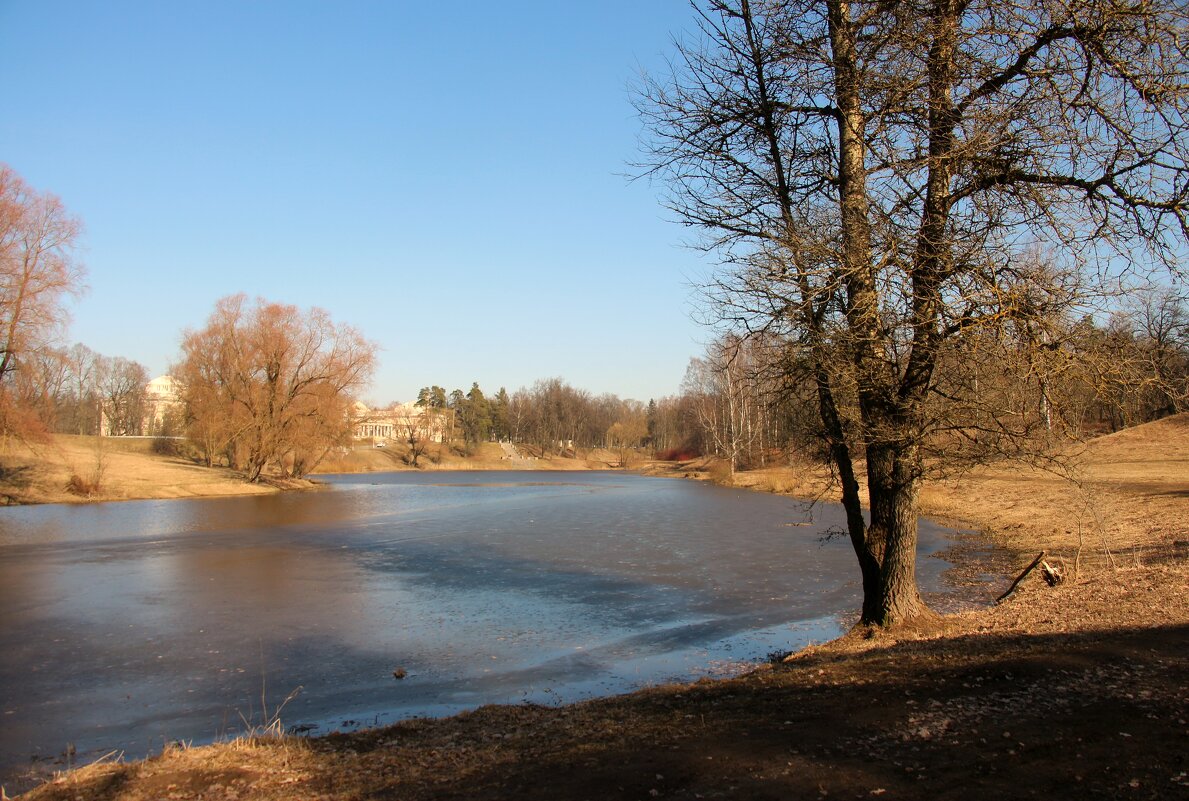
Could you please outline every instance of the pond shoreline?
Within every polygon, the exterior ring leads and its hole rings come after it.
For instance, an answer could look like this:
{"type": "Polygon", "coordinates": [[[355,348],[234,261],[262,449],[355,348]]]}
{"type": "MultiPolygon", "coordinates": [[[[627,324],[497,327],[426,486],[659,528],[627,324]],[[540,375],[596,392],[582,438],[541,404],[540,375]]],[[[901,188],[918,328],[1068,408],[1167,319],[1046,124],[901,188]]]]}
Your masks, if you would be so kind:
{"type": "MultiPolygon", "coordinates": [[[[819,530],[787,527],[803,510],[790,499],[619,472],[439,472],[326,475],[331,491],[239,499],[146,502],[87,508],[48,506],[10,510],[1,529],[0,584],[20,592],[1,592],[5,639],[26,642],[0,658],[8,726],[0,730],[5,775],[31,754],[51,770],[63,736],[75,743],[77,759],[92,759],[114,747],[142,757],[168,737],[205,742],[213,733],[237,731],[219,715],[257,707],[264,662],[270,691],[306,688],[285,710],[285,723],[323,731],[355,729],[358,722],[462,711],[483,703],[575,701],[680,678],[729,675],[773,652],[838,636],[840,612],[856,603],[857,586],[844,569],[852,560],[846,542],[819,543],[819,531],[840,522],[841,510],[822,507],[813,512],[819,530]],[[734,525],[749,533],[736,539],[721,536],[734,525]],[[753,568],[747,553],[762,554],[763,571],[753,568]],[[63,717],[64,708],[91,707],[63,717]]],[[[930,528],[921,543],[930,550],[945,546],[945,534],[930,528]]],[[[942,562],[928,561],[928,587],[938,588],[942,562]]]]}
{"type": "Polygon", "coordinates": [[[183,456],[153,452],[154,439],[60,435],[51,435],[45,442],[32,444],[9,443],[9,450],[0,457],[0,505],[87,504],[129,500],[230,497],[318,489],[318,475],[345,473],[401,472],[448,472],[472,470],[565,471],[620,470],[613,453],[595,450],[580,457],[505,458],[496,443],[489,449],[481,448],[474,457],[444,456],[436,462],[426,457],[418,468],[404,464],[396,450],[359,446],[348,456],[327,461],[307,477],[298,479],[266,474],[258,483],[247,482],[242,474],[224,467],[208,467],[183,456]],[[91,487],[89,492],[78,492],[75,476],[91,487]]]}
{"type": "MultiPolygon", "coordinates": [[[[557,708],[529,706],[487,707],[447,719],[411,721],[368,732],[303,740],[266,738],[226,745],[176,750],[147,761],[79,769],[29,793],[31,799],[107,798],[134,801],[161,796],[278,800],[296,795],[344,800],[375,795],[413,799],[716,797],[884,797],[996,799],[1019,796],[1024,788],[1054,797],[1183,798],[1189,783],[1186,751],[1189,649],[1189,417],[1184,415],[1092,441],[1081,456],[1077,486],[1037,471],[987,468],[958,483],[929,485],[921,495],[924,513],[939,520],[971,520],[979,532],[963,550],[974,582],[991,563],[1001,577],[1018,572],[1041,549],[1070,569],[1070,580],[1052,589],[1032,575],[1001,605],[946,616],[915,631],[857,632],[735,679],[674,685],[557,708]],[[1086,504],[1104,524],[1086,531],[1086,504]]],[[[785,492],[804,478],[768,471],[785,492]]]]}

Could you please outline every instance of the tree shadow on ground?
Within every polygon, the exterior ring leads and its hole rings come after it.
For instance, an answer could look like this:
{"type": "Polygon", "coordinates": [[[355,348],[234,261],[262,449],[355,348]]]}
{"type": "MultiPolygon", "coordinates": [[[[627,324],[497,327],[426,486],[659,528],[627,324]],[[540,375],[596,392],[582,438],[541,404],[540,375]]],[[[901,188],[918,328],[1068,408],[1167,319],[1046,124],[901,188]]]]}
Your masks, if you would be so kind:
{"type": "Polygon", "coordinates": [[[411,796],[429,798],[750,798],[885,797],[945,799],[1055,797],[1184,798],[1187,789],[1186,706],[1189,683],[1189,625],[1115,631],[1098,635],[972,636],[903,644],[842,659],[814,656],[745,680],[657,691],[630,702],[611,700],[595,721],[565,737],[550,733],[551,746],[530,746],[511,763],[473,772],[411,796]]]}
{"type": "Polygon", "coordinates": [[[0,463],[0,505],[24,504],[26,496],[38,477],[39,472],[35,466],[31,464],[15,462],[0,463]]]}
{"type": "MultiPolygon", "coordinates": [[[[1071,634],[977,634],[896,643],[860,652],[815,651],[739,679],[659,687],[632,695],[555,708],[528,706],[487,707],[446,720],[417,720],[374,731],[315,739],[295,754],[290,741],[244,775],[257,777],[235,791],[238,799],[301,797],[392,799],[681,799],[920,798],[937,799],[1126,798],[1184,799],[1188,785],[1189,624],[1071,634]]],[[[47,786],[36,798],[141,799],[167,788],[188,798],[211,792],[199,775],[223,758],[216,754],[184,772],[168,768],[115,783],[109,773],[65,787],[47,786]]]]}

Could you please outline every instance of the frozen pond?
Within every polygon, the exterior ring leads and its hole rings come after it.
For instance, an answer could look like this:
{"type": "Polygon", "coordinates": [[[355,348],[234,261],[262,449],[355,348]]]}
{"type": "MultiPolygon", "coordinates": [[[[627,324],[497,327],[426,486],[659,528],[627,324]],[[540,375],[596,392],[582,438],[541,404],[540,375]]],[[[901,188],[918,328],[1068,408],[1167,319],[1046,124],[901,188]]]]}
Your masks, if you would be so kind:
{"type": "MultiPolygon", "coordinates": [[[[0,509],[0,784],[31,766],[52,764],[72,742],[82,762],[113,750],[140,757],[173,740],[204,742],[261,721],[262,686],[269,712],[300,686],[281,714],[284,723],[324,732],[501,702],[557,703],[679,678],[692,679],[737,660],[761,660],[770,652],[832,637],[841,631],[840,614],[859,608],[857,568],[847,539],[821,541],[824,530],[844,524],[840,508],[692,482],[612,473],[379,473],[328,477],[330,491],[228,499],[0,509]]],[[[927,555],[947,545],[944,530],[922,523],[922,587],[937,590],[945,563],[927,555]]]]}

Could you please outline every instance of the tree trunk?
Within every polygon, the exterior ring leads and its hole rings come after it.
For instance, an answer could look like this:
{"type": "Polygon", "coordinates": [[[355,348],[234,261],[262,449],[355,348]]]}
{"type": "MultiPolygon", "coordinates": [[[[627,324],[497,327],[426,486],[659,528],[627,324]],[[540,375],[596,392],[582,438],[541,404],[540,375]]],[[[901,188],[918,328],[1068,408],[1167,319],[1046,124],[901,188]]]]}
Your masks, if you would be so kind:
{"type": "Polygon", "coordinates": [[[902,579],[913,577],[911,563],[906,574],[901,560],[914,558],[915,519],[907,532],[904,528],[904,505],[915,511],[914,492],[905,497],[897,469],[897,453],[888,437],[896,406],[896,379],[894,367],[885,359],[886,334],[881,323],[878,287],[872,252],[866,157],[866,118],[860,94],[861,79],[856,46],[860,34],[851,17],[851,5],[843,0],[830,0],[828,13],[832,64],[838,116],[839,207],[842,245],[841,283],[845,290],[848,343],[855,372],[867,462],[870,520],[861,542],[854,541],[863,580],[864,597],[861,621],[866,624],[890,625],[889,607],[907,611],[912,604],[903,600],[902,579]],[[889,562],[889,550],[896,561],[895,570],[889,562]]]}
{"type": "MultiPolygon", "coordinates": [[[[884,537],[878,604],[875,619],[864,621],[884,626],[892,626],[925,615],[928,611],[919,594],[915,574],[918,531],[918,496],[919,480],[915,462],[915,448],[899,449],[889,448],[891,469],[886,481],[871,492],[872,516],[874,521],[876,507],[879,506],[884,537]]],[[[865,602],[864,615],[868,611],[865,602]]]]}
{"type": "Polygon", "coordinates": [[[878,616],[878,605],[874,602],[880,597],[881,569],[879,560],[869,546],[869,531],[863,515],[862,504],[852,458],[829,379],[829,374],[824,365],[820,350],[815,350],[816,380],[818,392],[819,412],[822,420],[831,458],[838,472],[841,489],[841,500],[847,519],[848,533],[860,567],[864,598],[862,621],[866,623],[878,616]]]}

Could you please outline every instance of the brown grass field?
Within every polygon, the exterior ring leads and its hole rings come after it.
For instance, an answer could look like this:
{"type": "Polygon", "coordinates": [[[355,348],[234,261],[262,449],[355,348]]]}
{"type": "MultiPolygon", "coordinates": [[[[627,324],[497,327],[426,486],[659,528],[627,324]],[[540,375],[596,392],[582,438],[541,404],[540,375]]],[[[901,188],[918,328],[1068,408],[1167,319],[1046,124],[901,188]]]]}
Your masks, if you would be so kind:
{"type": "Polygon", "coordinates": [[[206,468],[185,457],[154,454],[150,438],[99,438],[86,436],[54,435],[45,443],[9,443],[0,458],[0,497],[9,503],[73,503],[135,499],[205,497],[276,492],[278,488],[269,484],[249,484],[229,470],[206,468]],[[83,486],[73,492],[70,487],[72,477],[79,477],[83,486]]]}
{"type": "MultiPolygon", "coordinates": [[[[1065,477],[1015,465],[982,469],[956,481],[931,483],[921,493],[925,513],[979,532],[954,551],[953,583],[966,586],[972,605],[908,632],[860,631],[735,678],[667,686],[558,708],[531,706],[487,707],[448,719],[411,721],[378,730],[317,738],[261,737],[201,748],[175,748],[145,762],[97,764],[64,774],[28,793],[28,799],[264,799],[834,799],[1189,799],[1189,414],[1096,439],[1075,454],[1065,477]],[[1067,581],[1051,588],[1032,572],[1002,604],[989,604],[1040,551],[1066,571],[1067,581]]],[[[810,497],[824,487],[820,472],[785,467],[739,474],[737,484],[810,497]]],[[[658,472],[705,478],[698,464],[657,466],[658,472]]]]}
{"type": "MultiPolygon", "coordinates": [[[[141,499],[167,499],[274,493],[278,491],[317,488],[317,480],[295,480],[266,476],[261,483],[251,484],[229,469],[204,467],[188,456],[155,453],[152,438],[99,438],[87,436],[55,435],[40,443],[9,443],[0,452],[0,504],[81,503],[141,499]]],[[[498,443],[484,443],[469,458],[440,446],[421,458],[418,470],[585,470],[620,467],[622,457],[611,451],[597,449],[570,456],[540,456],[528,448],[515,449],[513,458],[498,443]]],[[[359,443],[349,454],[332,454],[319,465],[318,473],[349,473],[409,470],[407,448],[398,445],[380,449],[359,443]]]]}

